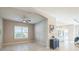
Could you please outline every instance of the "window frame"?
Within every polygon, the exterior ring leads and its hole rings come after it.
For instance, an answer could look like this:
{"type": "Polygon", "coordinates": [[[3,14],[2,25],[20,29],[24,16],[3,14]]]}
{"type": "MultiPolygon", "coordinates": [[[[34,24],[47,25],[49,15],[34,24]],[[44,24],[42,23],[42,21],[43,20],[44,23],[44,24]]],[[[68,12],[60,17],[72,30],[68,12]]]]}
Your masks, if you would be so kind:
{"type": "MultiPolygon", "coordinates": [[[[16,25],[14,27],[13,33],[14,32],[13,36],[15,40],[27,40],[28,38],[28,36],[27,36],[27,39],[26,37],[22,38],[16,38],[15,35],[15,27],[27,27],[28,29],[28,31],[30,31],[29,30],[28,26],[24,26],[16,25]]],[[[25,33],[27,33],[27,35],[29,35],[28,34],[28,32],[24,32],[25,33]]]]}

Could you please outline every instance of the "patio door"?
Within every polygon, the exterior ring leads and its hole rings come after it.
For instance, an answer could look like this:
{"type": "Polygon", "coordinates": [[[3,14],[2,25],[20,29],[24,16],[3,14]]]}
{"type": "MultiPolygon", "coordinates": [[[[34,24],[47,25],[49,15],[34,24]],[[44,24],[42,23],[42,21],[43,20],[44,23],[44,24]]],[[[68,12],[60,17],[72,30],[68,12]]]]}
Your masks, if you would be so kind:
{"type": "Polygon", "coordinates": [[[60,42],[63,42],[68,41],[68,36],[69,38],[68,33],[68,29],[62,29],[64,30],[61,29],[59,30],[58,31],[58,35],[57,36],[60,42]]]}

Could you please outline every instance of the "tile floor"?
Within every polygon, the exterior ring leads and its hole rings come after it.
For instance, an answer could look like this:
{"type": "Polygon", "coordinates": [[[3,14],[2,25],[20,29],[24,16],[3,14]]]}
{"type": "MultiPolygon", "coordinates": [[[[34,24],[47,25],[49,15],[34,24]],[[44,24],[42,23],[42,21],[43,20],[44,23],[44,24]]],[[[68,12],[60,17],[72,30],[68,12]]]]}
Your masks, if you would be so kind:
{"type": "Polygon", "coordinates": [[[60,47],[54,50],[53,49],[49,49],[45,47],[35,43],[31,43],[23,44],[18,44],[5,46],[1,49],[0,50],[1,51],[79,51],[79,47],[76,47],[73,42],[64,42],[66,43],[61,42],[60,45],[60,47]]]}
{"type": "Polygon", "coordinates": [[[24,44],[25,43],[21,44],[9,45],[5,46],[1,49],[0,50],[1,51],[47,51],[49,50],[45,47],[35,43],[30,43],[24,44]]]}
{"type": "Polygon", "coordinates": [[[60,44],[60,47],[57,49],[54,50],[59,51],[79,51],[79,47],[75,46],[74,43],[75,42],[70,41],[72,42],[67,42],[69,41],[65,42],[61,42],[60,44]]]}

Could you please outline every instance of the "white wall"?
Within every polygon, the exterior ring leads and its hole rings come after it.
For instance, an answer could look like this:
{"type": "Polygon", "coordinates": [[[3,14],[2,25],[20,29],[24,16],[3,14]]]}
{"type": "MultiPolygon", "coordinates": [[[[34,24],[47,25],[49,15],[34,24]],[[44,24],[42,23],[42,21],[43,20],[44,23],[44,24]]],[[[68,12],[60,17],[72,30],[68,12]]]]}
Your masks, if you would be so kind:
{"type": "Polygon", "coordinates": [[[0,19],[0,49],[2,47],[3,37],[3,22],[1,18],[0,19]]]}
{"type": "Polygon", "coordinates": [[[35,38],[36,42],[45,46],[46,46],[47,42],[46,43],[47,40],[48,35],[47,37],[48,34],[47,27],[48,26],[47,24],[47,20],[43,21],[42,21],[36,24],[35,25],[35,38]]]}

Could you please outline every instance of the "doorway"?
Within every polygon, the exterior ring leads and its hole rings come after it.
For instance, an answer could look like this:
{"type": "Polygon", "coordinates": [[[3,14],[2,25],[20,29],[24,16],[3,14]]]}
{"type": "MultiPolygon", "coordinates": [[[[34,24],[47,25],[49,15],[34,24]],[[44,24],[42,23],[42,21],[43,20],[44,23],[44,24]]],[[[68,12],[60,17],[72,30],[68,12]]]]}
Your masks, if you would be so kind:
{"type": "Polygon", "coordinates": [[[58,38],[60,42],[60,46],[64,46],[62,45],[67,46],[68,46],[69,42],[69,30],[65,28],[64,29],[60,28],[58,29],[57,30],[57,38],[58,38]]]}

